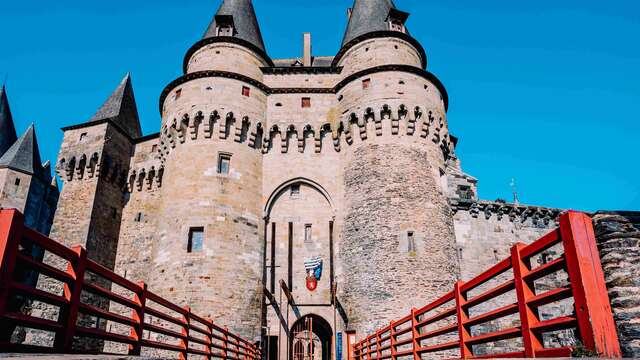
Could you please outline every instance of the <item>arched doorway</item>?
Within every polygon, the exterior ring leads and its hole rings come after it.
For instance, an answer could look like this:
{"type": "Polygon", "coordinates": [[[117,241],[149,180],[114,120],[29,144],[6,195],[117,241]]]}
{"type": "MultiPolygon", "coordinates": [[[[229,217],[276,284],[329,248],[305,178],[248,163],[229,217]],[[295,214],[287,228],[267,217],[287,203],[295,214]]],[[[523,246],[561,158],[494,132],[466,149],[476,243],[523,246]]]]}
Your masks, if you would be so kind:
{"type": "Polygon", "coordinates": [[[302,317],[293,324],[291,331],[289,348],[290,360],[331,360],[332,340],[333,332],[329,323],[321,317],[314,314],[310,314],[302,317]]]}

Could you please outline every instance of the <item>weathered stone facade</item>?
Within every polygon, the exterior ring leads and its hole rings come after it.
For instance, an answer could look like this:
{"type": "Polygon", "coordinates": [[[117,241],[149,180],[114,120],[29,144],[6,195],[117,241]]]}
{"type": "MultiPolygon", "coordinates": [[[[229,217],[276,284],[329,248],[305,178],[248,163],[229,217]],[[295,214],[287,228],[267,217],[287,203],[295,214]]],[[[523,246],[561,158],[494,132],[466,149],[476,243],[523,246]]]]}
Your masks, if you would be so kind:
{"type": "Polygon", "coordinates": [[[640,212],[628,212],[597,212],[593,219],[602,263],[614,317],[616,323],[623,356],[630,358],[640,358],[640,300],[639,296],[640,292],[640,212]]]}
{"type": "MultiPolygon", "coordinates": [[[[426,69],[427,59],[423,48],[403,27],[408,14],[395,9],[391,1],[355,1],[341,50],[334,56],[312,57],[310,37],[306,34],[302,58],[272,60],[266,52],[250,0],[225,0],[202,40],[191,46],[184,59],[184,75],[169,84],[160,95],[160,132],[142,137],[130,77],[126,77],[94,117],[85,123],[66,127],[56,169],[64,183],[51,237],[67,245],[85,245],[88,257],[132,281],[145,281],[153,292],[256,341],[268,335],[283,360],[296,349],[295,337],[306,330],[307,319],[318,324],[315,334],[328,352],[334,332],[361,336],[448,292],[457,279],[468,280],[505,257],[515,242],[531,243],[555,227],[560,210],[477,199],[477,180],[463,172],[455,152],[457,139],[448,132],[448,95],[442,83],[426,69]],[[290,300],[280,285],[281,280],[291,292],[290,300]]],[[[94,326],[116,331],[118,327],[96,319],[94,326]]],[[[98,305],[118,309],[103,301],[98,305]]],[[[0,181],[8,176],[0,170],[0,181]]]]}

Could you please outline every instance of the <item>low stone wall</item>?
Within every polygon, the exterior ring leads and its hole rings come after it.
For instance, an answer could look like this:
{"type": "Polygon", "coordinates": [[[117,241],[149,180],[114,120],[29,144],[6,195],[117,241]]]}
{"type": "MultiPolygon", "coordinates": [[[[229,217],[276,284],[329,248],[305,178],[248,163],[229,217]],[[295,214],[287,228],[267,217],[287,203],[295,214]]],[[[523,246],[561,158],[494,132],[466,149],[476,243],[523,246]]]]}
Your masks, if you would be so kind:
{"type": "Polygon", "coordinates": [[[617,325],[619,338],[623,355],[630,358],[640,358],[640,212],[597,212],[593,218],[597,241],[599,246],[601,259],[615,321],[617,325]]]}

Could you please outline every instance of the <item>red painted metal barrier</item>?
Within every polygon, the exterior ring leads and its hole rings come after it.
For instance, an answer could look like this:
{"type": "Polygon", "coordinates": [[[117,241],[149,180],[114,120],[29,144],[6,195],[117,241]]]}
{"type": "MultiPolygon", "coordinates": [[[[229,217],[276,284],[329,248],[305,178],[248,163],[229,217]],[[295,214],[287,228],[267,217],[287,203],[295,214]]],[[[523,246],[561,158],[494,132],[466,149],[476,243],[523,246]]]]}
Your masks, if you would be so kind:
{"type": "Polygon", "coordinates": [[[16,326],[47,331],[55,334],[53,347],[44,347],[11,343],[5,338],[0,345],[0,352],[38,352],[73,353],[74,337],[86,337],[128,345],[129,355],[140,355],[142,348],[150,348],[173,352],[183,360],[191,354],[210,359],[215,358],[245,360],[256,360],[261,357],[259,349],[250,342],[191,312],[189,308],[180,307],[149,291],[144,283],[134,283],[88,259],[85,248],[80,247],[68,248],[24,226],[22,214],[15,210],[0,210],[0,325],[5,326],[16,326]],[[8,306],[11,297],[15,293],[60,308],[57,321],[36,317],[16,311],[8,306]],[[63,296],[25,285],[14,278],[14,271],[19,263],[63,284],[63,296]],[[66,271],[34,259],[18,250],[26,242],[31,243],[58,257],[67,263],[66,271]],[[78,321],[80,314],[97,317],[131,329],[129,334],[116,333],[97,327],[85,327],[78,321]],[[82,292],[105,299],[129,310],[130,317],[82,301],[82,292]],[[129,297],[119,294],[86,279],[97,275],[133,294],[129,297]],[[160,335],[152,341],[150,334],[160,335]]]}
{"type": "Polygon", "coordinates": [[[406,358],[420,359],[422,355],[446,351],[459,352],[459,358],[536,357],[569,357],[574,349],[570,347],[545,348],[541,334],[560,330],[574,329],[585,348],[602,356],[612,358],[621,357],[616,329],[612,314],[591,220],[585,213],[569,212],[560,216],[560,227],[530,245],[516,244],[511,248],[511,257],[502,261],[470,281],[456,283],[453,290],[435,301],[419,309],[412,309],[411,313],[368,336],[355,345],[355,359],[360,360],[376,360],[406,358]],[[520,351],[485,354],[474,354],[474,346],[517,338],[521,339],[522,347],[520,351]],[[542,320],[538,308],[572,297],[575,305],[573,314],[542,320]],[[534,282],[564,270],[568,275],[568,286],[537,292],[534,282]],[[480,334],[473,334],[472,327],[488,323],[519,314],[519,325],[480,334]],[[470,316],[470,309],[489,302],[512,291],[516,293],[516,302],[470,316]],[[559,244],[562,254],[555,259],[538,266],[532,265],[532,258],[559,244]],[[474,295],[470,293],[500,276],[504,277],[511,269],[513,275],[505,282],[474,295]],[[441,324],[448,318],[454,320],[441,324]],[[445,337],[443,341],[436,340],[445,337]]]}

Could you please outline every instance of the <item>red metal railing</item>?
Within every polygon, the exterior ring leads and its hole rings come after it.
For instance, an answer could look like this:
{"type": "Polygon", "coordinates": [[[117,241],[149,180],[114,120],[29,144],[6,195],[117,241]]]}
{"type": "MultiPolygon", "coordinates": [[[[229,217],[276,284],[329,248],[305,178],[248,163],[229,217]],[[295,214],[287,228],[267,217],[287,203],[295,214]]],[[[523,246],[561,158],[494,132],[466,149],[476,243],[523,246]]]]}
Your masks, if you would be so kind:
{"type": "Polygon", "coordinates": [[[191,312],[188,307],[182,308],[149,291],[144,283],[134,283],[88,259],[85,248],[80,247],[68,248],[24,226],[23,216],[17,210],[0,210],[0,323],[4,326],[16,326],[47,331],[54,334],[53,347],[46,348],[39,346],[10,343],[8,339],[1,339],[0,352],[42,352],[73,353],[74,337],[86,337],[128,345],[129,355],[140,355],[142,347],[174,352],[183,360],[190,354],[208,358],[255,360],[261,358],[259,349],[250,342],[191,312]],[[8,305],[11,296],[17,294],[60,308],[57,321],[36,317],[11,309],[8,305]],[[59,295],[26,285],[13,278],[17,263],[63,284],[63,294],[59,295]],[[31,243],[58,257],[68,264],[65,271],[43,262],[38,261],[18,250],[26,243],[31,243]],[[110,321],[130,329],[129,334],[116,333],[97,327],[85,327],[78,320],[80,314],[110,321]],[[114,312],[82,301],[81,296],[83,292],[115,303],[129,311],[129,316],[114,312]],[[100,277],[122,288],[133,296],[124,296],[88,280],[86,274],[100,277]],[[150,334],[155,334],[158,339],[152,341],[150,334]]]}
{"type": "Polygon", "coordinates": [[[356,360],[375,360],[404,358],[412,356],[414,360],[419,360],[421,355],[444,351],[459,352],[459,358],[534,357],[569,357],[573,351],[572,347],[545,348],[542,334],[560,330],[575,329],[584,347],[605,357],[620,358],[621,354],[591,220],[587,215],[576,212],[567,212],[560,217],[560,227],[530,245],[516,244],[511,248],[511,256],[468,282],[456,282],[453,290],[435,301],[419,309],[412,309],[411,313],[370,335],[354,346],[356,360]],[[574,302],[574,314],[543,320],[539,314],[539,308],[572,297],[574,302]],[[475,354],[473,346],[521,338],[521,350],[488,354],[475,354]],[[563,270],[568,274],[568,286],[537,292],[534,282],[563,270]],[[519,314],[519,325],[481,334],[472,332],[471,328],[519,314]],[[495,299],[515,290],[517,302],[470,315],[470,309],[489,304],[495,299]],[[532,258],[559,244],[562,252],[561,256],[540,266],[532,266],[532,258]],[[477,291],[483,284],[488,284],[492,280],[501,284],[481,292],[477,291]],[[507,276],[510,269],[512,274],[506,282],[497,281],[499,276],[507,276]],[[478,294],[470,295],[474,288],[478,294]],[[448,318],[454,320],[442,324],[448,318]]]}

